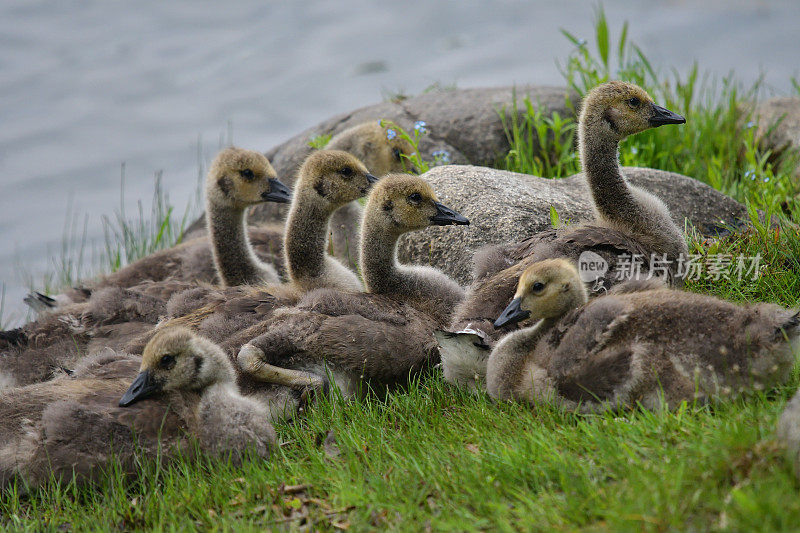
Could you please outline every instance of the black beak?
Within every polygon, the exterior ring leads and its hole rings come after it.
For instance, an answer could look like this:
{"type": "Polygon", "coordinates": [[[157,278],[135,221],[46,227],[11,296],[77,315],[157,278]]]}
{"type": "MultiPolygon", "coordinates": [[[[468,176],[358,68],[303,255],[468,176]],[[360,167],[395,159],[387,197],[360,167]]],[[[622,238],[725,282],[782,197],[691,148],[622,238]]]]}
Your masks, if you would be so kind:
{"type": "Polygon", "coordinates": [[[649,120],[650,126],[656,127],[667,124],[682,124],[686,122],[686,118],[660,106],[652,104],[652,115],[649,120]]]}
{"type": "Polygon", "coordinates": [[[367,175],[366,173],[366,177],[368,184],[372,185],[378,182],[379,180],[379,178],[378,178],[373,175],[368,173],[367,175]]]}
{"type": "Polygon", "coordinates": [[[433,202],[438,212],[429,219],[435,225],[469,225],[469,220],[462,215],[438,202],[433,202]]]}
{"type": "Polygon", "coordinates": [[[139,373],[123,396],[120,400],[118,405],[121,407],[127,407],[139,401],[149,397],[161,390],[161,386],[154,381],[149,371],[146,370],[139,373]]]}
{"type": "Polygon", "coordinates": [[[530,311],[524,310],[521,309],[521,298],[514,298],[498,318],[494,321],[494,327],[499,328],[508,325],[514,324],[523,320],[530,316],[530,311]]]}
{"type": "Polygon", "coordinates": [[[281,182],[273,177],[269,179],[270,188],[269,192],[262,193],[262,198],[266,201],[280,203],[289,203],[291,199],[291,192],[289,188],[281,182]]]}

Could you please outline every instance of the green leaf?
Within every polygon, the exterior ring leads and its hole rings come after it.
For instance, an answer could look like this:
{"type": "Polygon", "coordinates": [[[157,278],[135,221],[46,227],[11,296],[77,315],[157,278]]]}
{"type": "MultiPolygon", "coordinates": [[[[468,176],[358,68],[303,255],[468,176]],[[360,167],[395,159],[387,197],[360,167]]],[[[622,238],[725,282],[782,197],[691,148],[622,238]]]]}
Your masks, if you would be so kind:
{"type": "Polygon", "coordinates": [[[332,136],[331,134],[323,134],[312,137],[307,144],[311,147],[317,149],[323,149],[327,145],[330,140],[332,136]]]}
{"type": "Polygon", "coordinates": [[[609,58],[609,35],[607,21],[602,5],[597,9],[596,36],[598,49],[602,62],[608,72],[609,58]]]}
{"type": "Polygon", "coordinates": [[[573,45],[580,46],[581,42],[581,40],[579,39],[574,35],[566,30],[562,28],[561,27],[560,31],[573,45]]]}
{"type": "Polygon", "coordinates": [[[625,21],[620,35],[620,39],[618,47],[618,61],[621,66],[624,61],[627,39],[629,25],[628,21],[625,21]]]}
{"type": "Polygon", "coordinates": [[[550,218],[551,224],[553,228],[558,228],[560,224],[560,219],[556,209],[551,205],[550,208],[550,218]]]}

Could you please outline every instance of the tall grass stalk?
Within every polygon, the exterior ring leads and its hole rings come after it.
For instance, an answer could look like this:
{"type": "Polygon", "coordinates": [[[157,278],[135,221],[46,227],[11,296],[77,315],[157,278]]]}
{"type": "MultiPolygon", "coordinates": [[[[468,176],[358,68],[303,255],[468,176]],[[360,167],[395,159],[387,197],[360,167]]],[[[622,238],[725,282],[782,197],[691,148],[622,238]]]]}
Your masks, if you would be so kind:
{"type": "Polygon", "coordinates": [[[105,247],[104,261],[112,272],[124,265],[158,250],[172,246],[180,241],[191,211],[191,206],[187,207],[180,219],[173,216],[174,210],[163,188],[161,171],[155,174],[154,191],[149,213],[145,213],[142,202],[138,200],[136,216],[129,218],[125,211],[125,168],[123,164],[121,175],[120,207],[112,217],[102,216],[105,247]]]}

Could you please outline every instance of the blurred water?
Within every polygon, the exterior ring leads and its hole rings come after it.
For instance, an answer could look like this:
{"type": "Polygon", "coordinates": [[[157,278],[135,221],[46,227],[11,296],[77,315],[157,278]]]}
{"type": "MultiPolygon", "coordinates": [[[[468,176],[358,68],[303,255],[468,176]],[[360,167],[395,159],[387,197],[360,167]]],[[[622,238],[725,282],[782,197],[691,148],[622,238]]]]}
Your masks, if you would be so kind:
{"type": "MultiPolygon", "coordinates": [[[[6,283],[6,311],[21,315],[25,275],[39,280],[51,257],[59,255],[68,203],[72,198],[73,212],[88,217],[88,238],[96,243],[102,236],[101,216],[119,207],[121,162],[127,164],[126,201],[130,210],[138,198],[149,205],[155,172],[163,169],[164,183],[174,205],[183,208],[194,194],[197,181],[198,143],[204,160],[210,159],[231,125],[232,141],[247,148],[266,149],[330,115],[379,101],[382,91],[403,90],[414,95],[436,81],[462,87],[522,83],[561,84],[554,58],[564,58],[571,46],[558,32],[562,27],[584,38],[592,38],[592,4],[584,0],[518,2],[485,0],[377,2],[363,0],[283,2],[246,0],[237,2],[72,0],[4,0],[0,5],[0,280],[6,283]]],[[[797,74],[800,3],[794,0],[733,1],[607,0],[604,5],[615,37],[625,19],[631,23],[630,35],[657,65],[685,70],[695,60],[718,75],[735,69],[739,79],[752,82],[763,70],[769,88],[788,93],[790,76],[797,74]]]]}

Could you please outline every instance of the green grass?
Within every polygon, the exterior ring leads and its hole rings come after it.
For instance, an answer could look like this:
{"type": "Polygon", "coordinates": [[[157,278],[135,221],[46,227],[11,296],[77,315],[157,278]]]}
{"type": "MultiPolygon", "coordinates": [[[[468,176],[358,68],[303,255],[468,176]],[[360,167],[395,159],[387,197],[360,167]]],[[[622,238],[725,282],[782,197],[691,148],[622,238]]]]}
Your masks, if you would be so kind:
{"type": "MultiPolygon", "coordinates": [[[[774,437],[775,421],[800,382],[797,371],[787,386],[744,400],[709,407],[685,405],[672,412],[635,411],[586,416],[563,413],[545,406],[529,409],[513,404],[496,405],[485,396],[473,396],[452,388],[433,376],[417,380],[407,392],[349,402],[334,398],[323,398],[304,420],[277,427],[281,444],[270,461],[246,461],[240,468],[210,460],[162,465],[147,461],[140,476],[127,483],[113,473],[94,490],[51,486],[24,497],[12,492],[0,497],[0,528],[37,530],[80,529],[292,528],[418,529],[761,530],[794,530],[800,522],[799,484],[774,437]],[[336,438],[335,448],[321,444],[331,430],[336,438]],[[282,487],[308,485],[303,490],[282,487]]],[[[761,256],[761,269],[756,277],[713,280],[707,276],[689,281],[686,288],[738,301],[769,301],[796,307],[800,305],[800,233],[792,221],[800,220],[796,185],[790,178],[798,163],[791,157],[776,159],[756,145],[747,113],[760,87],[741,88],[732,78],[716,81],[694,69],[685,75],[660,76],[622,31],[618,43],[612,43],[604,15],[599,10],[595,43],[591,46],[568,34],[576,49],[561,65],[566,79],[579,93],[607,78],[629,79],[645,86],[658,102],[687,115],[687,125],[665,127],[632,137],[621,148],[622,164],[648,166],[679,172],[700,179],[750,205],[753,227],[711,242],[691,233],[690,251],[704,259],[710,254],[761,256]],[[771,223],[761,222],[756,209],[764,210],[771,223]]],[[[570,118],[538,116],[533,107],[521,117],[505,116],[512,149],[502,166],[550,177],[569,175],[578,170],[572,143],[575,122],[570,118]],[[537,158],[535,147],[544,142],[550,155],[537,158]]],[[[137,235],[165,235],[158,221],[137,235]]],[[[133,255],[148,246],[132,246],[133,255]]]]}
{"type": "Polygon", "coordinates": [[[640,411],[581,417],[542,407],[532,410],[513,404],[495,405],[484,396],[471,396],[429,377],[413,384],[407,393],[391,395],[386,401],[323,399],[304,421],[278,427],[281,445],[270,462],[248,460],[239,468],[215,461],[161,465],[146,462],[141,476],[127,484],[117,475],[111,475],[95,490],[49,487],[23,499],[12,494],[0,500],[0,525],[9,528],[51,529],[72,528],[177,529],[218,526],[245,530],[266,527],[310,526],[328,530],[347,525],[357,530],[375,527],[405,530],[434,529],[643,529],[652,530],[727,527],[734,529],[790,529],[800,522],[798,487],[780,449],[771,439],[775,421],[792,387],[714,409],[685,404],[672,413],[640,411]],[[309,485],[303,492],[283,493],[281,485],[309,485]],[[332,430],[336,445],[321,444],[332,430]]]}

